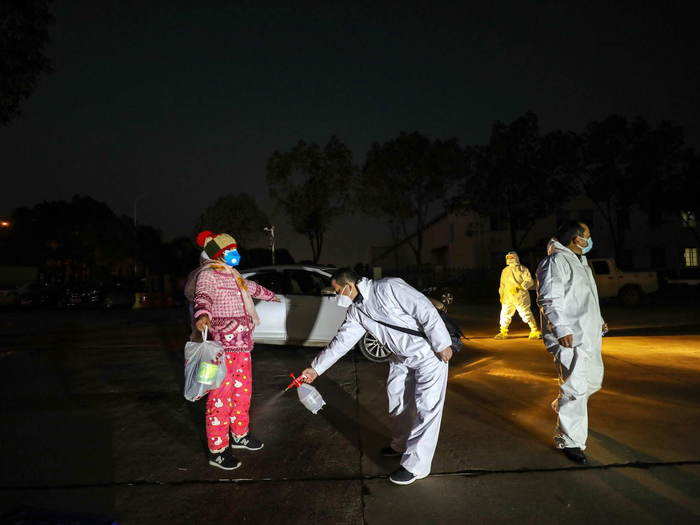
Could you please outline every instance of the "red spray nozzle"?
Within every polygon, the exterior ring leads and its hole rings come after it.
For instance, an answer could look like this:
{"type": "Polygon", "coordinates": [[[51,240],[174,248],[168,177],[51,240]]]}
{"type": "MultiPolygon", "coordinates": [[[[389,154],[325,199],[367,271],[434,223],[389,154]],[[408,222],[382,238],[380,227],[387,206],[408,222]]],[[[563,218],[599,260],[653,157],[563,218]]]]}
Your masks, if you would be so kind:
{"type": "Polygon", "coordinates": [[[296,378],[293,373],[289,375],[292,379],[292,382],[286,387],[285,391],[286,391],[292,388],[299,388],[304,381],[303,380],[304,376],[300,376],[296,378]]]}

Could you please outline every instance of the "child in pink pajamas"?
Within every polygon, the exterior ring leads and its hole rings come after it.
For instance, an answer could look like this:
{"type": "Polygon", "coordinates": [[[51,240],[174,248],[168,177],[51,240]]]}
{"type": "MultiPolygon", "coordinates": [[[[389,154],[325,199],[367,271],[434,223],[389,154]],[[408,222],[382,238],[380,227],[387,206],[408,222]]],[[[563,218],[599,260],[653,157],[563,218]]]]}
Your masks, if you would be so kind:
{"type": "Polygon", "coordinates": [[[240,261],[235,240],[228,235],[203,232],[197,237],[210,259],[204,261],[193,279],[195,283],[193,296],[195,325],[201,331],[207,325],[212,338],[223,346],[227,375],[219,388],[209,392],[206,408],[206,431],[211,465],[228,470],[238,468],[241,464],[232,454],[231,448],[254,450],[263,449],[263,443],[249,434],[249,410],[252,392],[252,370],[251,351],[253,347],[253,332],[259,321],[252,299],[278,300],[275,294],[254,282],[243,279],[234,267],[240,261]]]}

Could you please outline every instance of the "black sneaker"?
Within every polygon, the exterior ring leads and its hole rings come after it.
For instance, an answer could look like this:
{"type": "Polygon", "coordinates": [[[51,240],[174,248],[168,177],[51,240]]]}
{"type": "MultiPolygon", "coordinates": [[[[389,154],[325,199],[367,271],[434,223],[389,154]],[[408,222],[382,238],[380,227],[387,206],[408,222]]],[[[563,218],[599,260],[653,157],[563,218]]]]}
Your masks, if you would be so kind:
{"type": "Polygon", "coordinates": [[[402,456],[404,452],[401,452],[397,451],[390,446],[388,446],[381,449],[380,454],[385,457],[395,457],[402,456]]]}
{"type": "Polygon", "coordinates": [[[587,464],[587,458],[584,453],[580,448],[576,447],[569,447],[561,449],[565,456],[570,460],[580,464],[587,464]]]}
{"type": "Polygon", "coordinates": [[[240,467],[242,463],[234,457],[230,448],[228,448],[221,452],[215,453],[209,452],[209,465],[220,468],[224,470],[234,470],[240,467]]]}
{"type": "Polygon", "coordinates": [[[254,451],[261,450],[264,446],[263,442],[255,438],[248,434],[248,435],[241,437],[232,436],[230,444],[231,448],[238,449],[244,449],[254,451]]]}
{"type": "Polygon", "coordinates": [[[419,478],[407,470],[403,467],[400,467],[389,476],[389,480],[393,483],[399,485],[406,485],[410,484],[419,479],[422,479],[428,475],[419,478]]]}

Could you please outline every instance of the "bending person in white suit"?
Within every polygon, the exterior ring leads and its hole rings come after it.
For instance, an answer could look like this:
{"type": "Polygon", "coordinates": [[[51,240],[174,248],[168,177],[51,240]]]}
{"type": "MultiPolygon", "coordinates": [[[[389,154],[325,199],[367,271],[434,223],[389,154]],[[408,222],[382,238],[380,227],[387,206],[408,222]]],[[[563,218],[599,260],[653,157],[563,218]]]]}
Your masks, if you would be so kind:
{"type": "Polygon", "coordinates": [[[448,377],[448,362],[452,356],[451,337],[442,319],[428,298],[399,278],[372,280],[358,277],[351,269],[341,269],[332,276],[332,285],[336,292],[339,306],[348,307],[346,319],[333,340],[312,362],[311,367],[301,372],[307,382],[313,381],[356,345],[366,332],[370,333],[392,352],[387,387],[393,436],[390,446],[382,450],[382,454],[388,456],[402,456],[400,468],[392,473],[389,479],[395,484],[406,485],[429,475],[438,439],[448,377]],[[404,332],[405,330],[422,332],[422,336],[404,332]]]}
{"type": "Polygon", "coordinates": [[[588,226],[583,223],[572,221],[561,227],[548,246],[548,254],[541,262],[537,270],[538,288],[538,303],[541,312],[545,347],[553,356],[558,368],[560,383],[560,394],[551,406],[558,414],[557,432],[554,444],[570,459],[578,463],[587,463],[585,452],[588,430],[587,399],[601,388],[604,371],[602,357],[602,336],[608,329],[601,315],[597,287],[585,255],[591,249],[593,244],[588,226]]]}

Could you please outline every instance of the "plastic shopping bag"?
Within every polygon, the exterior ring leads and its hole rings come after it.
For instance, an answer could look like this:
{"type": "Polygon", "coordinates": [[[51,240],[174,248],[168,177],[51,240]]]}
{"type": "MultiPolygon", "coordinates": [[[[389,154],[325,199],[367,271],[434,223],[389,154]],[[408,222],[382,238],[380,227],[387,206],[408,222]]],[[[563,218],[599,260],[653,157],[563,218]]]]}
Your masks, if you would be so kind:
{"type": "Polygon", "coordinates": [[[185,362],[184,373],[185,378],[184,391],[184,397],[190,401],[196,401],[212,390],[218,389],[225,377],[227,372],[225,361],[223,357],[223,348],[221,344],[213,341],[207,341],[207,331],[206,327],[203,333],[203,343],[191,342],[186,343],[184,351],[185,362]]]}

